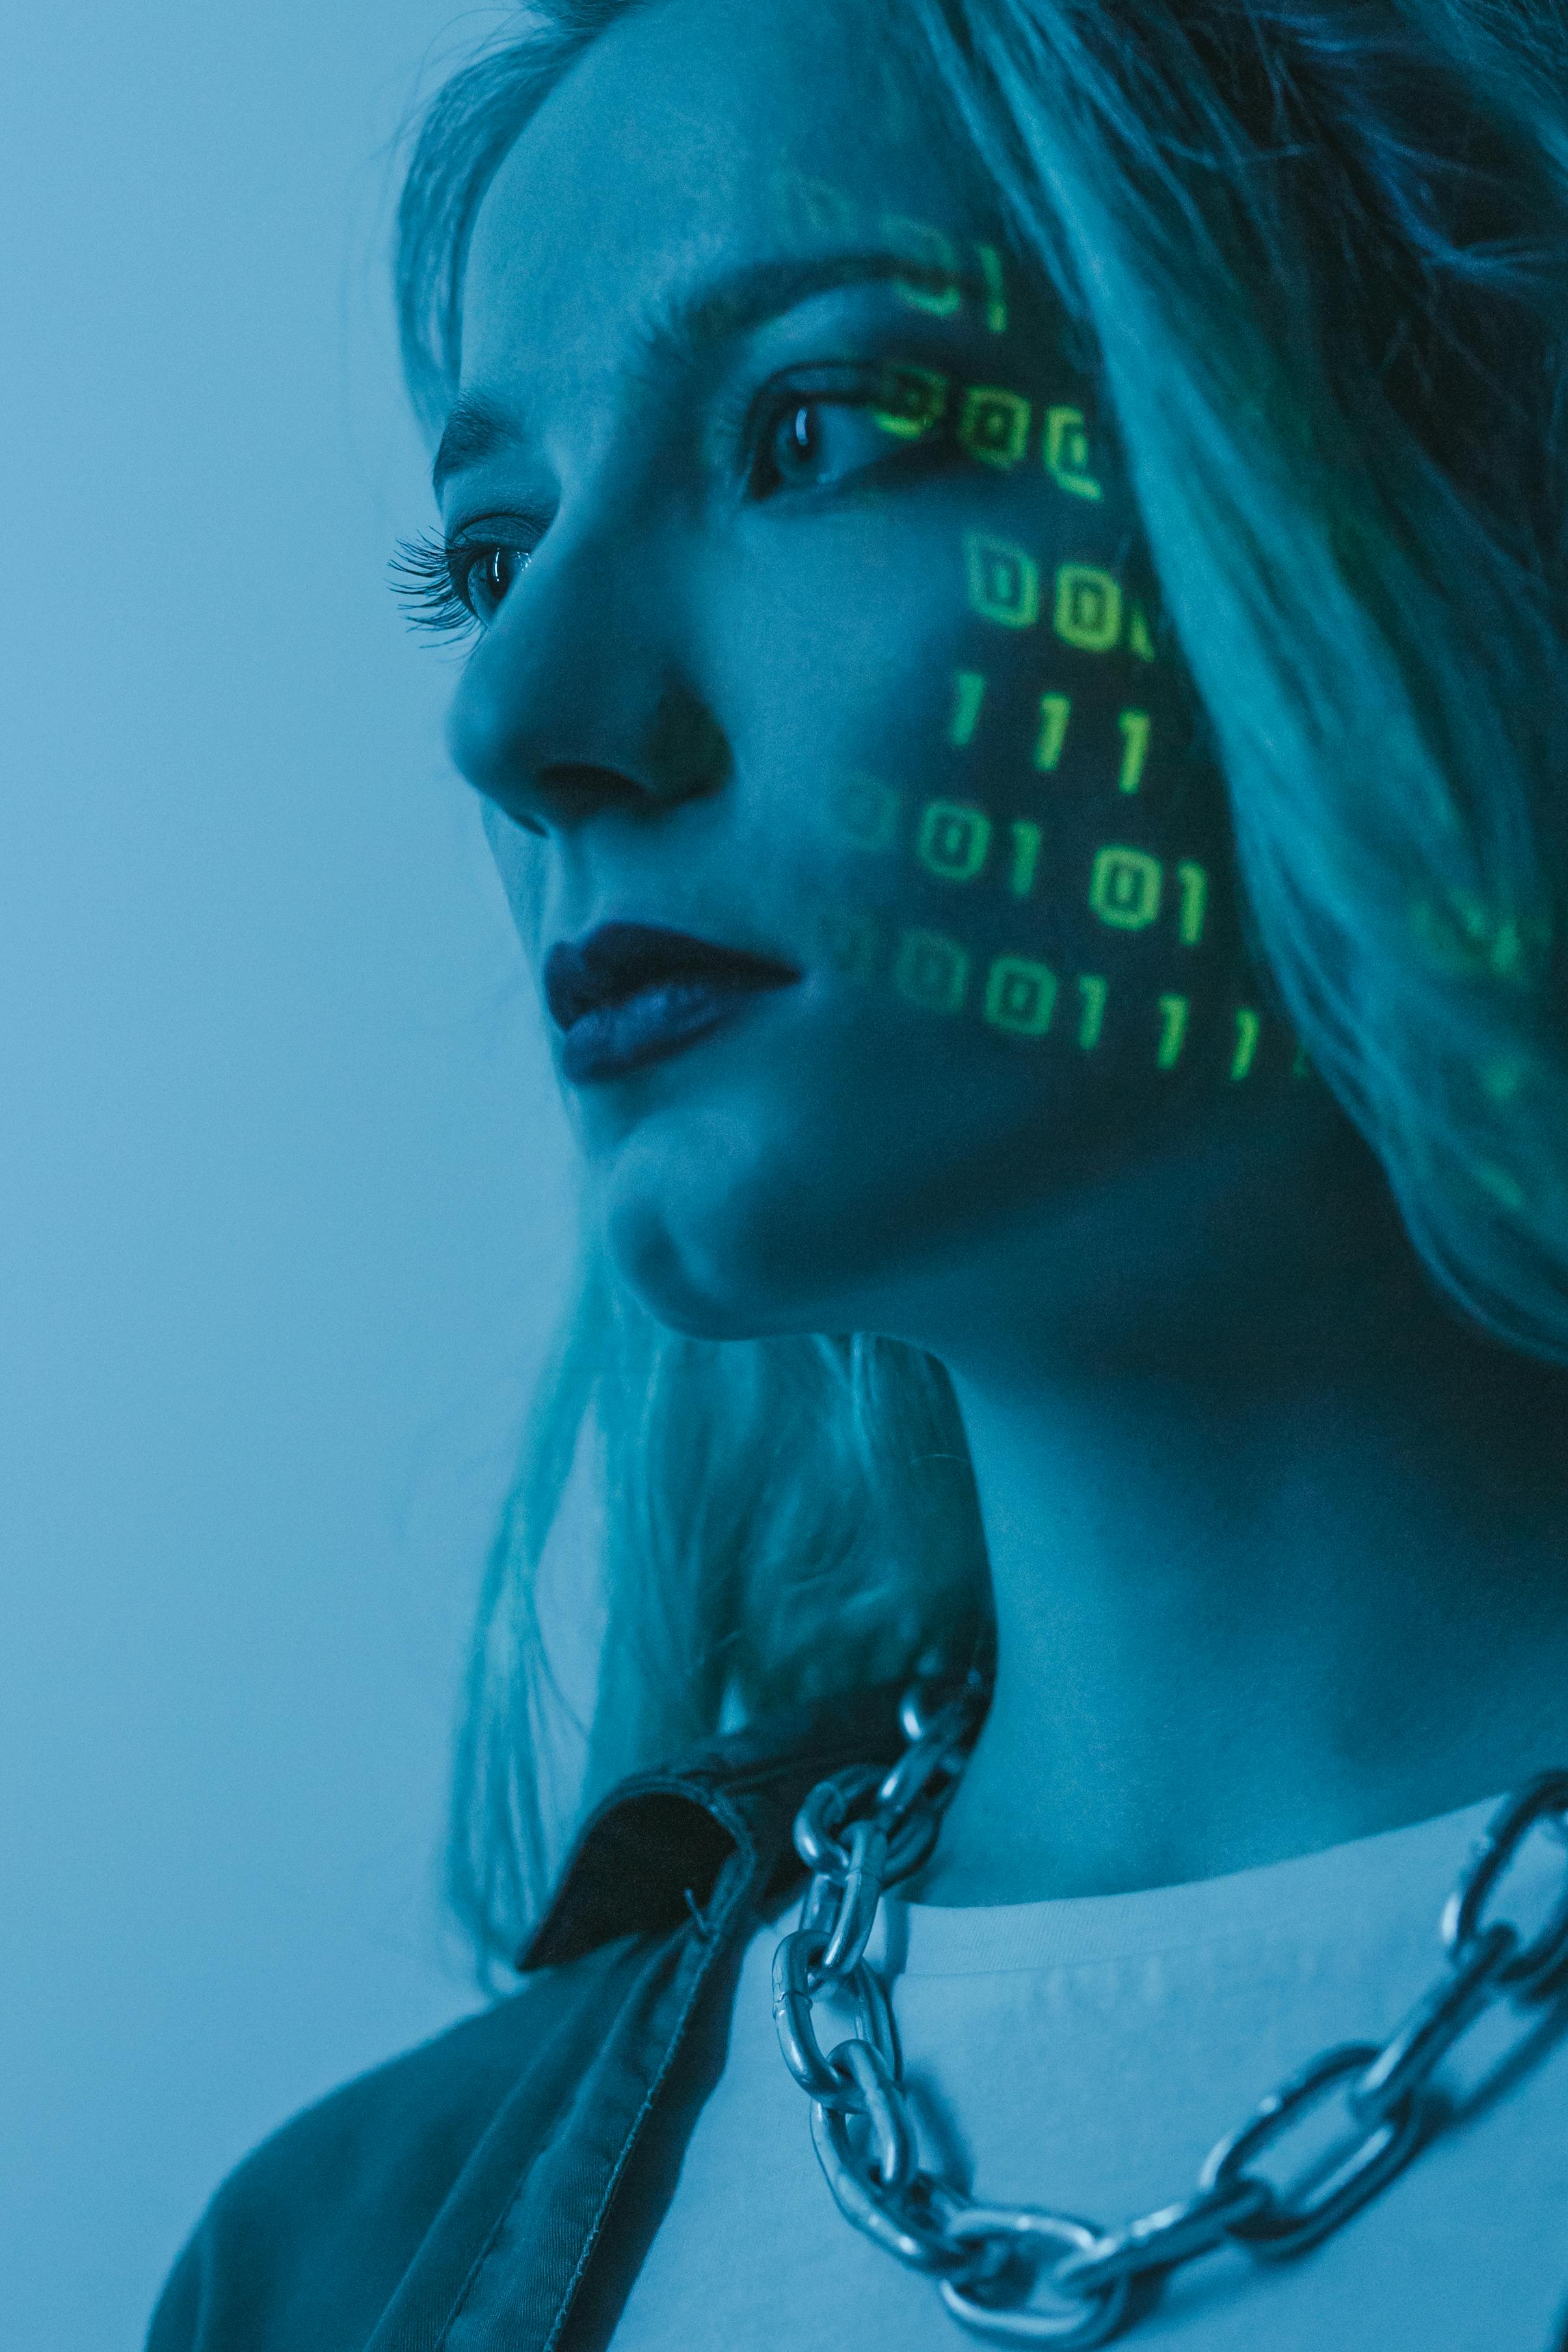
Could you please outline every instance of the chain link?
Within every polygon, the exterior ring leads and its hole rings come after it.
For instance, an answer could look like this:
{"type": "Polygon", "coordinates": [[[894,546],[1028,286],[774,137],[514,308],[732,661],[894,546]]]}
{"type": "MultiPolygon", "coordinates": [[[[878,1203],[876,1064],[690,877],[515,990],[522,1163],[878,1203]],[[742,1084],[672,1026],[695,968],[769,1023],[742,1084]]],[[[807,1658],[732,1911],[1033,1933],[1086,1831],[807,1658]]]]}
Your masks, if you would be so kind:
{"type": "Polygon", "coordinates": [[[907,1749],[892,1769],[854,1766],[816,1784],[793,1825],[796,1848],[811,1874],[797,1929],[781,1939],[773,1960],[773,2011],[785,2063],[809,2098],[812,2141],[839,2210],[894,2259],[934,2280],[950,2314],[969,2331],[998,2343],[1078,2347],[1101,2344],[1127,2326],[1133,2281],[1230,2244],[1265,2260],[1289,2256],[1326,2235],[1385,2187],[1416,2153],[1436,2116],[1427,2090],[1432,2071],[1481,2015],[1505,1997],[1521,2007],[1542,1998],[1568,1957],[1568,1769],[1543,1772],[1504,1803],[1478,1840],[1444,1910],[1439,1934],[1448,1966],[1385,2042],[1335,2044],[1275,2088],[1205,2158],[1192,2195],[1108,2231],[1073,2214],[972,2200],[921,2168],[888,1992],[864,1956],[884,1890],[914,1874],[927,1858],[984,1714],[984,1687],[973,1675],[954,1696],[928,1683],[913,1685],[899,1706],[907,1749]],[[1528,1832],[1540,1826],[1564,1843],[1563,1888],[1544,1924],[1527,1943],[1515,1925],[1486,1916],[1528,1832]],[[1310,2114],[1340,2097],[1349,2129],[1301,2182],[1281,2190],[1249,2166],[1310,2114]],[[850,2002],[858,2031],[824,2053],[812,2023],[813,2001],[830,1990],[850,2002]]]}

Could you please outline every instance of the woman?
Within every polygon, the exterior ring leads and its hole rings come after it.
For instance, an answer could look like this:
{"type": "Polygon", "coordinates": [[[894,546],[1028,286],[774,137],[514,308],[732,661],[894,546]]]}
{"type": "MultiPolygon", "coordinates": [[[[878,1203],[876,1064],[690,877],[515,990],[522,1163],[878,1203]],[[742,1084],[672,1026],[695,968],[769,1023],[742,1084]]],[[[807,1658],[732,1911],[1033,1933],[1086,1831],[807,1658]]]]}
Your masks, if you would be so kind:
{"type": "Polygon", "coordinates": [[[441,533],[402,558],[420,617],[470,635],[451,721],[542,998],[585,1165],[584,1274],[487,1584],[460,1762],[453,1888],[484,1959],[521,1969],[521,1990],[296,2119],[224,2185],[164,2294],[153,2347],[938,2347],[965,2340],[1533,2352],[1563,2341],[1568,2280],[1562,1824],[1568,1812],[1568,1202],[1564,1194],[1563,370],[1568,182],[1563,22],[1523,0],[554,0],[443,91],[422,125],[402,204],[400,283],[411,387],[435,444],[441,533]],[[559,1727],[533,1580],[574,1469],[605,1498],[603,1660],[581,1789],[550,1795],[559,1727]]]}

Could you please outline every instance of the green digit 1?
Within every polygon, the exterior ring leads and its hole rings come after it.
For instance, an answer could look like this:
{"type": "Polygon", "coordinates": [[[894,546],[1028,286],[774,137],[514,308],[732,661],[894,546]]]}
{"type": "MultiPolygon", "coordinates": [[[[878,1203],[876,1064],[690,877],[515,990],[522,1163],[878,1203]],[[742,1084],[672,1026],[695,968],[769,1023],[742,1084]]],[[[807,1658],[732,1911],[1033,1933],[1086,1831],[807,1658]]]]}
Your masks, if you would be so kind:
{"type": "Polygon", "coordinates": [[[1197,945],[1202,939],[1207,897],[1207,874],[1202,866],[1184,860],[1176,868],[1180,894],[1179,935],[1184,945],[1197,945]]]}
{"type": "Polygon", "coordinates": [[[986,679],[983,674],[961,669],[954,673],[954,705],[948,730],[948,743],[955,748],[962,748],[969,743],[975,733],[986,689],[986,679]]]}
{"type": "Polygon", "coordinates": [[[1261,1024],[1259,1014],[1249,1008],[1242,1007],[1237,1011],[1237,1043],[1229,1072],[1231,1081],[1242,1080],[1248,1074],[1254,1057],[1260,1032],[1261,1024]]]}
{"type": "Polygon", "coordinates": [[[1180,1055],[1186,1030],[1189,1001],[1183,996],[1163,995],[1158,1001],[1162,1022],[1162,1031],[1157,1057],[1157,1066],[1162,1070],[1171,1068],[1180,1055]]]}
{"type": "Polygon", "coordinates": [[[1118,723],[1124,740],[1124,749],[1118,781],[1118,790],[1130,794],[1138,790],[1144,770],[1150,737],[1151,724],[1149,713],[1135,709],[1121,711],[1118,723]]]}
{"type": "Polygon", "coordinates": [[[1092,1050],[1100,1039],[1108,989],[1106,981],[1100,975],[1081,975],[1076,982],[1082,1002],[1082,1013],[1077,1042],[1081,1049],[1092,1050]]]}
{"type": "Polygon", "coordinates": [[[1010,829],[1013,845],[1013,855],[1009,883],[1011,892],[1020,897],[1027,895],[1032,887],[1042,835],[1040,825],[1030,821],[1019,820],[1012,823],[1010,829]]]}
{"type": "Polygon", "coordinates": [[[1042,695],[1040,701],[1040,726],[1033,761],[1039,771],[1047,772],[1056,769],[1063,749],[1071,709],[1071,698],[1064,694],[1051,692],[1042,695]]]}
{"type": "Polygon", "coordinates": [[[1008,320],[1003,274],[999,257],[995,247],[986,244],[977,244],[976,250],[987,291],[986,322],[990,332],[1005,332],[1008,320]]]}

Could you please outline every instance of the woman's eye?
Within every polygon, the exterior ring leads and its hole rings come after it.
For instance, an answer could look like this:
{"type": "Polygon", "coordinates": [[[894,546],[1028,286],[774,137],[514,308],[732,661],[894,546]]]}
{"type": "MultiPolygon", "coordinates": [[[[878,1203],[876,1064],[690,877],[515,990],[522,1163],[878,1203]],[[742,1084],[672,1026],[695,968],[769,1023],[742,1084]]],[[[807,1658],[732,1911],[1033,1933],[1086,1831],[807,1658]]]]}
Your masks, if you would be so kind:
{"type": "Polygon", "coordinates": [[[499,606],[529,560],[531,531],[521,545],[475,539],[452,541],[437,533],[398,541],[390,567],[392,590],[405,605],[411,625],[436,636],[460,639],[491,625],[499,606]]]}
{"type": "Polygon", "coordinates": [[[875,420],[870,403],[792,395],[775,411],[763,438],[759,487],[814,487],[838,480],[885,457],[898,444],[875,420]]]}
{"type": "Polygon", "coordinates": [[[481,625],[488,625],[528,559],[524,550],[502,545],[482,545],[473,549],[455,548],[449,559],[451,576],[457,593],[481,625]]]}

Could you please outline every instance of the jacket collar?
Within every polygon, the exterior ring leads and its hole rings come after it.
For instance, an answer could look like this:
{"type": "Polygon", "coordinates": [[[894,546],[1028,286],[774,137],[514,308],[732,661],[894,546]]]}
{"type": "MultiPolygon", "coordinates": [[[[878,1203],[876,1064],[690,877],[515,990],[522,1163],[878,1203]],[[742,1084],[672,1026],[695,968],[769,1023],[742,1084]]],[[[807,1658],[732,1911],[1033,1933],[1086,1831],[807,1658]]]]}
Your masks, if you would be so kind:
{"type": "Polygon", "coordinates": [[[566,1963],[628,1933],[664,1932],[695,1917],[698,1929],[723,1868],[737,1858],[744,1864],[756,1903],[781,1891],[800,1870],[790,1832],[799,1805],[817,1780],[850,1764],[892,1762],[904,1748],[897,1707],[906,1677],[768,1717],[706,1744],[670,1765],[628,1778],[591,1812],[578,1835],[546,1911],[515,1963],[521,1973],[566,1963]]]}

